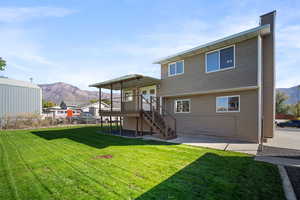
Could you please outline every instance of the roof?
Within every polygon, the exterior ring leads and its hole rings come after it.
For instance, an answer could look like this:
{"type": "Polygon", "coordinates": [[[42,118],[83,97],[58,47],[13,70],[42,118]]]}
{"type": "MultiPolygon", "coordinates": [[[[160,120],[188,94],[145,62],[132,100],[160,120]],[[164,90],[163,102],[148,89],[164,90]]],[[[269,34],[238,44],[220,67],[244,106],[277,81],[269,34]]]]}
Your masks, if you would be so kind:
{"type": "Polygon", "coordinates": [[[0,85],[18,86],[19,87],[35,88],[40,89],[40,87],[38,85],[28,82],[17,80],[11,79],[4,77],[0,77],[0,85]]]}
{"type": "Polygon", "coordinates": [[[101,88],[110,89],[110,88],[112,84],[112,89],[116,90],[120,90],[121,88],[121,82],[123,85],[123,89],[131,88],[136,87],[140,87],[147,86],[159,83],[160,81],[160,79],[155,78],[138,74],[129,74],[131,75],[127,75],[112,79],[102,82],[89,85],[89,87],[94,87],[101,88]]]}
{"type": "Polygon", "coordinates": [[[239,33],[231,35],[227,37],[211,42],[195,47],[191,49],[180,52],[163,58],[159,59],[152,64],[164,64],[178,60],[182,59],[182,58],[198,54],[216,49],[228,45],[246,40],[255,37],[259,35],[265,35],[270,33],[270,26],[271,25],[267,24],[265,25],[259,26],[239,33]]]}

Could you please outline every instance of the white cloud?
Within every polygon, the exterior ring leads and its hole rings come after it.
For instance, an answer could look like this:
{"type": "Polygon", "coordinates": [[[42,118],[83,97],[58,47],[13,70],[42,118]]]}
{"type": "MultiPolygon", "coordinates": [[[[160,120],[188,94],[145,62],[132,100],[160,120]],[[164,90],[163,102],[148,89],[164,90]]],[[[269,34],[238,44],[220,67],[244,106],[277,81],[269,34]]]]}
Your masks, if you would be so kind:
{"type": "MultiPolygon", "coordinates": [[[[158,58],[166,56],[209,42],[252,28],[259,25],[259,13],[253,13],[249,15],[237,16],[224,16],[220,22],[212,23],[194,19],[177,24],[176,30],[170,28],[169,24],[162,24],[158,25],[158,29],[140,36],[140,38],[134,43],[122,43],[111,47],[111,50],[115,53],[125,53],[135,58],[135,61],[141,63],[143,69],[147,68],[146,74],[159,74],[158,68],[152,67],[146,67],[158,58]],[[142,56],[142,60],[138,58],[142,56]]],[[[276,27],[276,73],[277,78],[276,87],[290,87],[300,83],[299,77],[300,49],[300,25],[288,21],[292,18],[283,18],[278,23],[276,27]]],[[[142,69],[138,70],[142,72],[142,69]]]]}
{"type": "Polygon", "coordinates": [[[5,23],[14,22],[18,22],[28,20],[35,18],[48,17],[63,17],[67,15],[73,14],[75,11],[70,9],[65,8],[53,7],[0,7],[0,22],[7,22],[5,23]]]}
{"type": "MultiPolygon", "coordinates": [[[[13,78],[27,80],[32,76],[37,83],[47,83],[61,81],[73,84],[83,89],[88,89],[89,84],[102,81],[131,73],[138,73],[158,77],[160,76],[160,69],[158,65],[153,65],[152,62],[157,59],[184,50],[251,28],[258,26],[258,17],[260,13],[253,13],[249,14],[240,14],[225,16],[220,20],[213,23],[195,17],[185,21],[178,21],[176,25],[172,24],[159,24],[155,27],[141,35],[137,36],[135,42],[130,42],[124,41],[123,43],[111,41],[105,45],[96,43],[89,47],[73,48],[81,52],[74,52],[83,56],[77,57],[70,53],[62,60],[50,59],[44,50],[48,48],[34,39],[34,35],[28,29],[18,28],[11,28],[0,27],[0,42],[1,46],[6,48],[0,48],[0,55],[8,61],[7,73],[13,78]]],[[[299,55],[300,43],[300,26],[293,24],[286,25],[288,22],[281,21],[277,28],[277,87],[289,87],[293,85],[299,84],[298,72],[295,68],[300,61],[299,55]]],[[[62,8],[44,7],[36,7],[32,8],[0,8],[0,22],[20,22],[35,18],[52,16],[53,17],[61,17],[73,13],[74,11],[62,8]]]]}
{"type": "Polygon", "coordinates": [[[288,48],[296,48],[300,49],[300,36],[299,38],[300,32],[300,25],[290,25],[286,26],[279,26],[277,30],[278,30],[278,41],[277,43],[279,48],[283,48],[281,47],[288,48]]]}

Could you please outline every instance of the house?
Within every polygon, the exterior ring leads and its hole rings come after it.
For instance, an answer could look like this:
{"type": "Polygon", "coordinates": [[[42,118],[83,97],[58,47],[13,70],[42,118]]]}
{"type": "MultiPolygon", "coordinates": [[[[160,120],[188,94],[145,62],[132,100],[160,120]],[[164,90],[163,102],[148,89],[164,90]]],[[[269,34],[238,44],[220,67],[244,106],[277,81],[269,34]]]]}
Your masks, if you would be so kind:
{"type": "MultiPolygon", "coordinates": [[[[83,111],[81,112],[87,112],[89,113],[93,116],[98,118],[100,116],[99,113],[99,102],[94,102],[96,103],[90,103],[84,104],[78,107],[83,111]]],[[[110,110],[110,105],[102,101],[101,104],[101,110],[110,110]]],[[[113,110],[115,111],[119,111],[120,109],[119,104],[115,103],[113,103],[113,110]]],[[[103,117],[105,116],[103,116],[101,121],[106,123],[110,120],[109,116],[103,117]]],[[[120,119],[116,116],[114,116],[113,118],[112,116],[112,121],[116,121],[120,119]]]]}
{"type": "MultiPolygon", "coordinates": [[[[84,112],[94,112],[94,110],[98,110],[99,108],[99,102],[94,102],[96,103],[88,103],[77,106],[84,112]]],[[[103,102],[101,102],[101,108],[102,110],[109,109],[110,107],[109,105],[103,102]]],[[[95,115],[98,115],[98,112],[95,112],[95,115]]]]}
{"type": "Polygon", "coordinates": [[[42,110],[42,92],[41,88],[34,84],[29,82],[22,81],[6,78],[8,77],[0,77],[0,119],[9,116],[13,117],[22,114],[41,114],[42,110]]]}
{"type": "Polygon", "coordinates": [[[154,64],[161,64],[161,79],[134,74],[90,85],[99,89],[100,96],[102,88],[113,90],[119,90],[121,95],[121,107],[120,111],[109,110],[99,111],[101,116],[121,116],[123,121],[121,130],[132,131],[137,135],[154,133],[163,138],[173,138],[179,135],[207,135],[239,139],[244,141],[259,142],[273,137],[274,128],[275,62],[275,11],[260,16],[260,22],[257,27],[193,48],[155,61],[154,64]]]}

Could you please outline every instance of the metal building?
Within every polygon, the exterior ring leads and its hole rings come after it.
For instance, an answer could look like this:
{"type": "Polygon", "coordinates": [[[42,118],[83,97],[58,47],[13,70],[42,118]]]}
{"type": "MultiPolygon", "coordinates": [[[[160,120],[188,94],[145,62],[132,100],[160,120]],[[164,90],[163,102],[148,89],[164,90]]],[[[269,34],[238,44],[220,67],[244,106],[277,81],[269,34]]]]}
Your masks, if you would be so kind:
{"type": "Polygon", "coordinates": [[[29,82],[20,81],[6,78],[7,77],[0,77],[0,119],[8,115],[11,116],[28,113],[36,113],[41,114],[42,110],[42,92],[41,88],[36,85],[29,82]]]}

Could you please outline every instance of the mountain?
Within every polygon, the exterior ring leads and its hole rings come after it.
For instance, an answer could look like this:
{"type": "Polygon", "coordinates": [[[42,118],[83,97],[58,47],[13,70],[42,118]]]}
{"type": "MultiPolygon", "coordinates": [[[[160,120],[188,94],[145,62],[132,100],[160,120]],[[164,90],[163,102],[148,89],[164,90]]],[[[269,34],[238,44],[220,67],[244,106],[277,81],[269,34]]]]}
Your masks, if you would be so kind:
{"type": "MultiPolygon", "coordinates": [[[[55,102],[55,103],[59,105],[63,100],[67,105],[75,104],[77,105],[87,103],[91,100],[94,100],[99,98],[98,93],[99,92],[95,91],[82,90],[75,86],[66,83],[60,82],[56,82],[58,83],[46,84],[41,84],[38,86],[42,88],[43,96],[43,100],[55,102]]],[[[109,98],[111,94],[103,93],[102,94],[102,98],[109,98]]]]}
{"type": "Polygon", "coordinates": [[[277,88],[276,91],[278,91],[282,92],[289,97],[287,101],[284,103],[289,104],[296,104],[298,100],[298,96],[300,100],[300,88],[297,86],[293,86],[295,87],[287,88],[277,88]]]}

